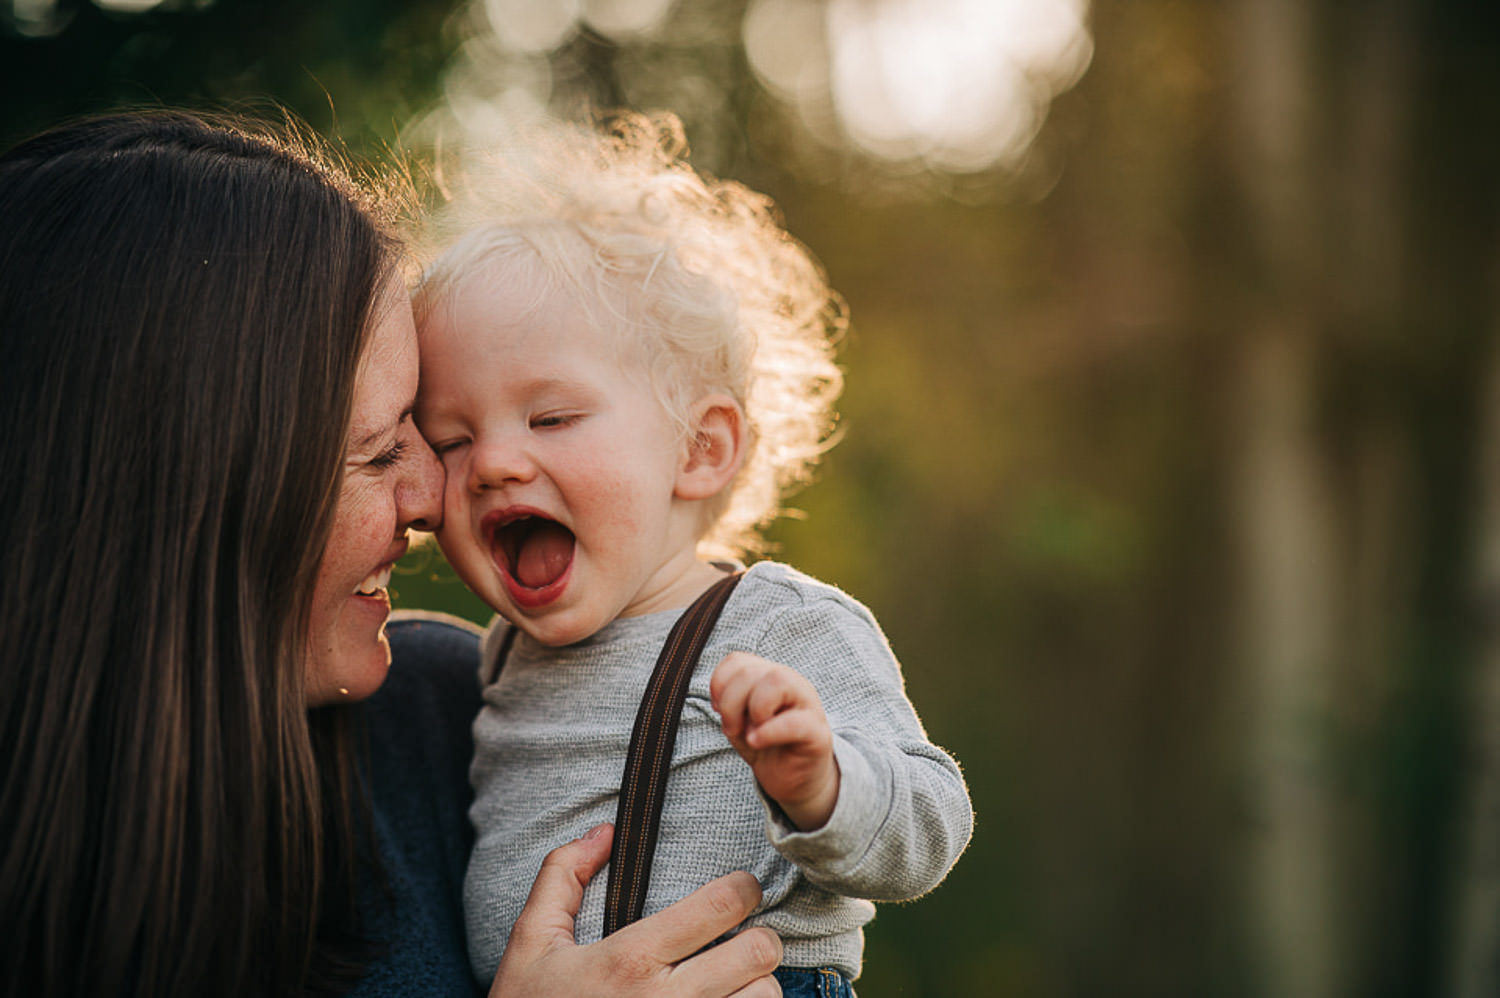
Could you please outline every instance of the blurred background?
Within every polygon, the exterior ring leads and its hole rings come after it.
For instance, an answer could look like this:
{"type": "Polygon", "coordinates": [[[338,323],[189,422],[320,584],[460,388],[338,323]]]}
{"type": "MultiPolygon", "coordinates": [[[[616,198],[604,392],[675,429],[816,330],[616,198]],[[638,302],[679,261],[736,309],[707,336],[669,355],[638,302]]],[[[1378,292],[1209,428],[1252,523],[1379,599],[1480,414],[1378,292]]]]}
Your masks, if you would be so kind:
{"type": "MultiPolygon", "coordinates": [[[[672,109],[684,119],[698,168],[770,193],[851,304],[842,441],[776,533],[781,556],[865,600],[886,627],[931,735],[963,761],[978,816],[974,842],[945,885],[917,903],[885,907],[870,928],[861,996],[1500,994],[1500,356],[1500,4],[1460,0],[548,0],[0,0],[0,140],[5,144],[75,113],[141,103],[293,111],[364,158],[412,157],[544,109],[672,109]]],[[[432,549],[413,555],[395,584],[398,603],[485,617],[432,549]]]]}

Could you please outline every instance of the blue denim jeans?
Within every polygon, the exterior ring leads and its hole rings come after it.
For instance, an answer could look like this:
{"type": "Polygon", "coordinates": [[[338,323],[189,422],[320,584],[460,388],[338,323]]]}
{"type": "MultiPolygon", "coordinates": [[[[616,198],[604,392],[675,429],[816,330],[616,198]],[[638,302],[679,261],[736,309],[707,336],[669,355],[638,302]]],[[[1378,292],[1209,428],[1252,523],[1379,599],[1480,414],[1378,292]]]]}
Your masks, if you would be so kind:
{"type": "Polygon", "coordinates": [[[826,968],[810,969],[782,967],[773,974],[782,988],[783,998],[855,998],[855,993],[850,982],[835,970],[826,968]]]}

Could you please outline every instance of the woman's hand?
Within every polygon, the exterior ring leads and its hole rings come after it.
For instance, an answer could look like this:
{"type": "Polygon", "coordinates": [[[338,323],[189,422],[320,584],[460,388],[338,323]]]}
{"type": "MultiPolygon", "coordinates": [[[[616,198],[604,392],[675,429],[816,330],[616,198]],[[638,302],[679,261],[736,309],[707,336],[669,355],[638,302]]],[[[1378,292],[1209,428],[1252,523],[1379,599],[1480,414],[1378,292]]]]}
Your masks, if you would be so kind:
{"type": "Polygon", "coordinates": [[[771,974],[781,961],[781,940],[767,928],[751,928],[704,952],[697,952],[745,919],[760,900],[760,887],[747,872],[718,878],[661,912],[630,925],[596,943],[580,947],[574,940],[574,918],[582,901],[584,886],[608,859],[612,838],[611,825],[600,825],[584,837],[553,850],[544,861],[524,909],[515,924],[490,991],[490,998],[538,998],[585,995],[612,998],[726,998],[775,998],[781,991],[771,974]]]}

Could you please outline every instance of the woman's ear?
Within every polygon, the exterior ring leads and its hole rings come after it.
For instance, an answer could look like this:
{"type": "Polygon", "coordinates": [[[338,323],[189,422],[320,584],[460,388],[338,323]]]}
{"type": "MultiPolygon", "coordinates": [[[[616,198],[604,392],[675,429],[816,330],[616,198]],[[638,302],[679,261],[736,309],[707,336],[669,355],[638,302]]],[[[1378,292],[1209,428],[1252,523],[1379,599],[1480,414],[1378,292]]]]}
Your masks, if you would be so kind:
{"type": "Polygon", "coordinates": [[[740,405],[728,394],[714,393],[699,400],[692,409],[694,431],[688,442],[677,477],[674,496],[686,500],[708,499],[716,495],[730,483],[739,470],[744,458],[747,426],[745,415],[740,405]]]}

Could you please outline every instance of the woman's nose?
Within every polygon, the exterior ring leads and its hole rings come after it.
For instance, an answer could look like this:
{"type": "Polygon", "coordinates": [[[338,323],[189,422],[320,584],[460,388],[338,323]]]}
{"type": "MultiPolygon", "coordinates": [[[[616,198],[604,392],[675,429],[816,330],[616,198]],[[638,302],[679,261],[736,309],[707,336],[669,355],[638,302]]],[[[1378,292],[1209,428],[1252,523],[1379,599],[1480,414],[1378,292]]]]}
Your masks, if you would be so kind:
{"type": "Polygon", "coordinates": [[[398,489],[399,513],[403,529],[408,527],[424,531],[434,531],[442,524],[443,500],[445,473],[441,462],[420,434],[413,433],[409,444],[413,449],[406,474],[398,489]]]}
{"type": "Polygon", "coordinates": [[[525,483],[536,477],[536,466],[529,453],[517,440],[493,435],[487,438],[481,438],[473,444],[469,463],[467,484],[472,494],[476,494],[511,483],[525,483]]]}

